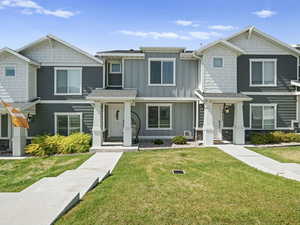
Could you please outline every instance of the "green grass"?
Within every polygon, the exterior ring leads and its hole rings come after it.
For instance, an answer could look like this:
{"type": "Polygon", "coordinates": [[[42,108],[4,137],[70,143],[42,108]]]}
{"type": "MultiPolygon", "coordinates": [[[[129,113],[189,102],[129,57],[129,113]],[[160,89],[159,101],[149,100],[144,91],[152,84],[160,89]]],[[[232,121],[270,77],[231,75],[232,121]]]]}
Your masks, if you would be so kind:
{"type": "Polygon", "coordinates": [[[300,163],[300,147],[298,146],[289,147],[283,147],[257,148],[248,148],[250,149],[268,157],[272,158],[280,162],[285,163],[300,163]]]}
{"type": "Polygon", "coordinates": [[[71,210],[58,221],[57,225],[73,225],[128,224],[132,225],[145,224],[171,224],[199,224],[204,225],[208,224],[221,225],[263,225],[300,224],[300,183],[261,172],[244,164],[215,148],[200,148],[198,149],[162,150],[125,153],[119,162],[112,175],[85,196],[82,202],[71,210]],[[183,175],[175,175],[171,174],[171,169],[184,169],[187,173],[183,175]]]}
{"type": "Polygon", "coordinates": [[[0,160],[0,192],[18,192],[22,190],[44,177],[56,176],[65,171],[76,168],[91,156],[91,154],[79,154],[76,155],[52,156],[43,158],[31,158],[19,160],[0,160]]]}

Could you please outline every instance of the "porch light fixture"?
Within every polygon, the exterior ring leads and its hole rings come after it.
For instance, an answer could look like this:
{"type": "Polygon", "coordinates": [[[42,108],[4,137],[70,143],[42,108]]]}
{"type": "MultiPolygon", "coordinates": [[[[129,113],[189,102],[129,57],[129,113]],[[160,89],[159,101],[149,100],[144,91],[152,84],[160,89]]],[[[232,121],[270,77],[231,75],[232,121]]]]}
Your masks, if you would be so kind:
{"type": "Polygon", "coordinates": [[[224,113],[228,114],[230,111],[231,104],[224,104],[224,113]]]}
{"type": "Polygon", "coordinates": [[[33,120],[33,115],[29,113],[28,113],[27,117],[27,121],[30,122],[33,120]]]}

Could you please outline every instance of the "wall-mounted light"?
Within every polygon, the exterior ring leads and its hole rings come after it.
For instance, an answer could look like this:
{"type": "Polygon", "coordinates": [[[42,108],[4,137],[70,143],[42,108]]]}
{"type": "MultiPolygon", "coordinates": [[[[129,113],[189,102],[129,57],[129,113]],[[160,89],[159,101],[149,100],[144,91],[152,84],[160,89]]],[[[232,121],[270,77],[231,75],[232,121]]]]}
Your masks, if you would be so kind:
{"type": "Polygon", "coordinates": [[[33,121],[33,115],[29,113],[28,112],[27,119],[27,120],[29,123],[33,121]]]}
{"type": "Polygon", "coordinates": [[[224,104],[224,113],[228,114],[230,112],[231,104],[224,104]]]}

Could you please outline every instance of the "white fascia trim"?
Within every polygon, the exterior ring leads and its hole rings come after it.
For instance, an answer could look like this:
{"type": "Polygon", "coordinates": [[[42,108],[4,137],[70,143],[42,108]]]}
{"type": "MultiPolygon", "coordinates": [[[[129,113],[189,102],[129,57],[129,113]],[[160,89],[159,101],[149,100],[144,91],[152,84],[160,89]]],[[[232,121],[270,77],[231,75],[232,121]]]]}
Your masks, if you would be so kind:
{"type": "MultiPolygon", "coordinates": [[[[172,119],[173,113],[173,109],[172,104],[154,103],[156,104],[148,103],[150,104],[146,104],[146,130],[170,130],[174,129],[172,127],[173,123],[172,119]],[[152,107],[150,106],[163,107],[169,107],[170,111],[170,127],[168,128],[149,128],[148,124],[149,120],[148,116],[149,112],[147,111],[149,111],[149,107],[152,107]]],[[[160,122],[160,112],[158,109],[158,125],[160,122]]]]}
{"type": "Polygon", "coordinates": [[[182,52],[184,53],[180,53],[180,59],[183,60],[194,60],[194,61],[199,59],[196,57],[194,57],[194,53],[193,52],[191,53],[186,53],[182,52]]]}
{"type": "Polygon", "coordinates": [[[136,102],[167,102],[191,102],[199,100],[197,98],[189,97],[191,98],[185,97],[136,97],[136,102]]]}
{"type": "Polygon", "coordinates": [[[54,70],[54,95],[59,96],[81,96],[82,94],[82,68],[80,67],[55,67],[54,70]],[[80,92],[78,93],[57,93],[57,85],[56,87],[57,81],[56,83],[57,79],[57,70],[79,70],[80,74],[80,92]]]}
{"type": "Polygon", "coordinates": [[[37,103],[44,104],[89,104],[93,103],[93,101],[81,100],[41,100],[37,103]]]}
{"type": "Polygon", "coordinates": [[[38,67],[40,67],[40,63],[34,61],[24,56],[13,50],[6,47],[1,49],[0,48],[0,53],[5,52],[7,52],[14,55],[15,56],[25,61],[30,64],[34,65],[38,67]]]}
{"type": "Polygon", "coordinates": [[[269,95],[278,96],[294,96],[299,95],[299,92],[241,92],[242,94],[249,95],[254,95],[269,96],[267,95],[271,96],[269,95]]]}
{"type": "Polygon", "coordinates": [[[291,85],[295,86],[300,87],[300,82],[296,80],[291,80],[291,85]]]}
{"type": "Polygon", "coordinates": [[[58,63],[49,63],[45,62],[47,63],[41,63],[41,66],[55,66],[60,67],[58,66],[69,67],[103,67],[103,65],[97,64],[77,63],[62,63],[64,62],[58,63]]]}
{"type": "Polygon", "coordinates": [[[136,98],[128,97],[86,97],[86,99],[97,101],[104,102],[117,102],[130,101],[134,101],[135,99],[136,98]]]}
{"type": "Polygon", "coordinates": [[[16,51],[19,52],[20,52],[31,47],[32,47],[37,44],[43,41],[48,39],[52,39],[74,50],[84,55],[102,65],[103,64],[102,60],[101,60],[94,56],[84,51],[69,43],[64,41],[61,39],[53,35],[50,34],[37,40],[29,44],[24,46],[16,51]]]}
{"type": "Polygon", "coordinates": [[[152,52],[169,53],[177,53],[185,51],[186,48],[184,47],[140,47],[140,50],[144,52],[152,52]]]}
{"type": "Polygon", "coordinates": [[[221,39],[222,40],[218,40],[211,43],[207,45],[202,47],[194,52],[196,52],[196,54],[202,54],[206,49],[207,51],[207,49],[219,44],[223,44],[224,46],[229,48],[233,50],[239,54],[246,54],[246,51],[245,51],[237,46],[232,44],[233,43],[228,42],[227,40],[221,39]]]}
{"type": "Polygon", "coordinates": [[[128,58],[126,57],[130,58],[143,59],[145,58],[145,54],[143,53],[97,53],[97,56],[102,57],[110,56],[113,57],[124,57],[128,58]]]}

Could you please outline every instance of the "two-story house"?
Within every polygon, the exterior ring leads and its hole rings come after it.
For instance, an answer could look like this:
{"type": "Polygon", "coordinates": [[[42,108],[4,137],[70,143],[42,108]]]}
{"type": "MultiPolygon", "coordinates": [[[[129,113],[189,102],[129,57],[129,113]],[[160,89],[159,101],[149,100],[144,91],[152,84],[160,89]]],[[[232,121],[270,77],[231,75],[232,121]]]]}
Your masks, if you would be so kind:
{"type": "Polygon", "coordinates": [[[227,38],[214,42],[194,51],[188,51],[184,48],[170,47],[142,47],[138,50],[118,50],[99,52],[93,56],[53,36],[49,35],[16,51],[5,49],[0,51],[1,83],[0,94],[3,99],[19,107],[26,112],[30,121],[30,128],[27,133],[20,128],[12,128],[6,112],[2,110],[1,123],[1,135],[2,143],[10,143],[16,154],[22,154],[25,137],[29,138],[42,134],[57,134],[68,135],[73,132],[87,132],[93,135],[92,149],[103,149],[107,141],[123,141],[123,146],[130,147],[136,135],[141,139],[170,138],[181,134],[191,139],[202,140],[205,145],[211,145],[216,140],[229,140],[236,144],[243,144],[249,135],[254,132],[264,132],[276,130],[294,130],[299,119],[300,103],[297,90],[299,85],[299,50],[272,37],[253,27],[249,27],[227,38]]]}

